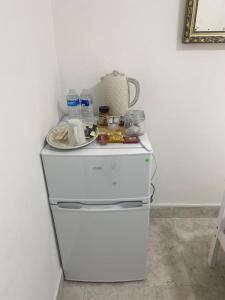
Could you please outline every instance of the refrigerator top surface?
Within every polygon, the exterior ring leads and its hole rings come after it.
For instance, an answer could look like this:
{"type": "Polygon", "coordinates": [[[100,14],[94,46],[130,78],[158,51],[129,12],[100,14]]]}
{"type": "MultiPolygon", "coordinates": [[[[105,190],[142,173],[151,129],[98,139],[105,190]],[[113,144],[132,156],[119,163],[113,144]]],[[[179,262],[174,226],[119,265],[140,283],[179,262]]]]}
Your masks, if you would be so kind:
{"type": "Polygon", "coordinates": [[[61,150],[55,149],[47,145],[42,149],[41,154],[43,156],[92,156],[99,155],[103,156],[118,155],[130,155],[147,154],[151,154],[153,151],[151,144],[147,135],[148,134],[144,134],[144,135],[139,137],[140,139],[140,143],[135,144],[109,143],[106,145],[101,145],[96,142],[96,141],[83,148],[72,150],[61,150]]]}

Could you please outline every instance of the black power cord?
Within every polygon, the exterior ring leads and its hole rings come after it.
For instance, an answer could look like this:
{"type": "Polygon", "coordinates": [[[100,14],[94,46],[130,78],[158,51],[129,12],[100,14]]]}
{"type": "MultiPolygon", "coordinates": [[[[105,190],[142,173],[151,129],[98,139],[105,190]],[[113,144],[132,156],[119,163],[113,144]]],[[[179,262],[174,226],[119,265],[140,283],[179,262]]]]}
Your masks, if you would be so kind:
{"type": "Polygon", "coordinates": [[[151,178],[151,182],[152,192],[150,199],[150,203],[152,203],[154,201],[155,187],[153,183],[152,182],[153,179],[156,173],[157,169],[157,162],[155,157],[154,154],[152,155],[155,163],[155,169],[151,178]]]}
{"type": "Polygon", "coordinates": [[[150,198],[150,202],[151,204],[154,200],[155,188],[155,187],[153,183],[151,183],[151,186],[153,190],[150,198]]]}
{"type": "MultiPolygon", "coordinates": [[[[150,198],[150,203],[152,203],[154,201],[155,187],[153,183],[152,182],[153,179],[156,173],[157,169],[157,162],[155,157],[153,153],[152,156],[154,160],[155,164],[155,169],[151,178],[150,186],[151,186],[153,190],[151,195],[150,198]]],[[[145,144],[140,141],[141,145],[147,150],[148,150],[150,149],[146,148],[145,144]]]]}

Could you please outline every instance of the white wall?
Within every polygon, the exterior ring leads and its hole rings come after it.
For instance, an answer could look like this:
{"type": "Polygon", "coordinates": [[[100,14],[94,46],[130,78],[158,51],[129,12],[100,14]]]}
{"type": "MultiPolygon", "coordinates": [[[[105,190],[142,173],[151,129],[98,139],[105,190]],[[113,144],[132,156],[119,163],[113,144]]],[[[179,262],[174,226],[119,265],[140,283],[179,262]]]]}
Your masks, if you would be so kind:
{"type": "Polygon", "coordinates": [[[151,138],[158,164],[158,171],[154,182],[157,190],[155,198],[158,204],[207,205],[220,203],[225,183],[225,145],[224,136],[225,120],[224,116],[225,108],[225,95],[224,82],[225,58],[224,45],[181,45],[181,40],[184,18],[184,8],[185,0],[166,1],[162,0],[107,0],[70,0],[66,1],[54,0],[54,16],[58,55],[63,86],[66,89],[73,87],[80,89],[95,85],[101,76],[108,72],[117,69],[139,80],[141,85],[141,97],[137,107],[144,108],[147,116],[147,130],[151,138]]]}
{"type": "Polygon", "coordinates": [[[1,2],[0,9],[0,95],[1,110],[0,119],[0,174],[1,178],[0,187],[1,208],[0,213],[0,234],[1,238],[0,255],[1,266],[0,279],[0,299],[9,300],[53,300],[60,270],[50,215],[40,159],[40,152],[47,132],[57,119],[57,107],[56,102],[59,92],[57,64],[53,34],[53,28],[51,4],[50,0],[10,0],[1,2]]]}

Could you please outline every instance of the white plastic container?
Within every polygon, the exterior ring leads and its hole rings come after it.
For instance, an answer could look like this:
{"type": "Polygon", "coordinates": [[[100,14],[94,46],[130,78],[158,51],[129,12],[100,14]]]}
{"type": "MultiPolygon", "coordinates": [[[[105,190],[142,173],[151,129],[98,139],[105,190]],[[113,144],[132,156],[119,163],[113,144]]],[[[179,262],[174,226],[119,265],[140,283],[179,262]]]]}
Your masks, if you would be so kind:
{"type": "Polygon", "coordinates": [[[66,97],[67,100],[68,114],[70,118],[81,118],[81,109],[79,96],[74,89],[70,89],[69,92],[66,97]]]}
{"type": "Polygon", "coordinates": [[[82,118],[84,122],[93,124],[94,122],[93,104],[92,98],[88,91],[89,90],[83,90],[80,96],[81,108],[81,112],[82,118]]]}

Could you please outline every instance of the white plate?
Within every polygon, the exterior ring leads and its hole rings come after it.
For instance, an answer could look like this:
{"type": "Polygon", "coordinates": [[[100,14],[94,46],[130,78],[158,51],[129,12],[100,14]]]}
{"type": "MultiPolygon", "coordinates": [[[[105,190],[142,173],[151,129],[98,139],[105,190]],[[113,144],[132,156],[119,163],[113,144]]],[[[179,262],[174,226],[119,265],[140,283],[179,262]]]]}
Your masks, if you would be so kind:
{"type": "Polygon", "coordinates": [[[46,138],[47,143],[52,147],[53,147],[57,149],[68,150],[74,149],[78,149],[84,147],[88,145],[97,139],[98,134],[98,130],[96,127],[96,136],[92,138],[88,138],[86,142],[82,144],[76,145],[73,146],[69,145],[68,141],[66,142],[60,142],[55,140],[54,137],[57,132],[58,128],[61,127],[65,126],[65,122],[64,124],[60,124],[57,126],[51,129],[48,134],[46,138]]]}

